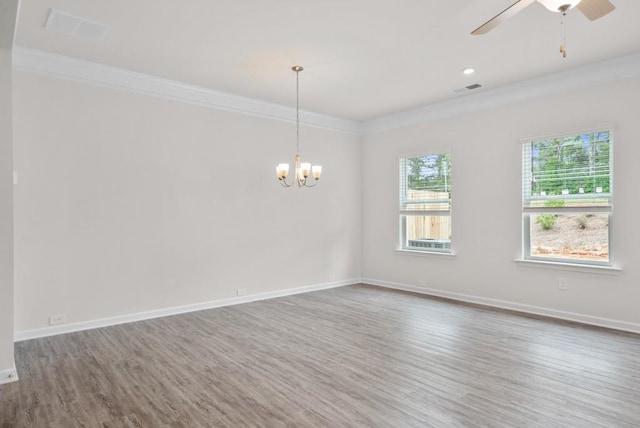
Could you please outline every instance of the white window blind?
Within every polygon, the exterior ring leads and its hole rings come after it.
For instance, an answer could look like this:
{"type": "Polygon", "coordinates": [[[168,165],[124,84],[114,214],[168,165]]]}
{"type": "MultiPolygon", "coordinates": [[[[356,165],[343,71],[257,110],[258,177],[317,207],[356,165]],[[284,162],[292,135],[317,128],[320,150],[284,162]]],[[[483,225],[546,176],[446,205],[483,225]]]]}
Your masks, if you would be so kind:
{"type": "Polygon", "coordinates": [[[426,215],[445,215],[450,212],[451,204],[451,168],[450,153],[413,157],[400,159],[400,214],[413,215],[419,214],[426,215]]]}
{"type": "Polygon", "coordinates": [[[572,135],[525,141],[523,145],[523,212],[528,213],[563,212],[612,212],[612,158],[611,131],[605,130],[572,135]]]}

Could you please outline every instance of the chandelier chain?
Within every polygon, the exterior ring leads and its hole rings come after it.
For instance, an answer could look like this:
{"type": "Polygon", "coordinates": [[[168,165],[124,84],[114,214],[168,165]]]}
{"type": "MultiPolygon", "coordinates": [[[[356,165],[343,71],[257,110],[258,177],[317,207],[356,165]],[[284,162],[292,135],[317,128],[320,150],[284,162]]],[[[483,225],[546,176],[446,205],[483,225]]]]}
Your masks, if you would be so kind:
{"type": "Polygon", "coordinates": [[[296,153],[299,153],[299,70],[296,70],[296,153]]]}

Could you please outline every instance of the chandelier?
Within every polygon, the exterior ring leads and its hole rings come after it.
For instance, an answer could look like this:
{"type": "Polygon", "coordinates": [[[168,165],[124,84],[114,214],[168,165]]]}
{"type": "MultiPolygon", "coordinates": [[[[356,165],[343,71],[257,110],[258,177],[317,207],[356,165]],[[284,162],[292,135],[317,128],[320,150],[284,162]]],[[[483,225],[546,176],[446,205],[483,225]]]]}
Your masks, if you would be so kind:
{"type": "Polygon", "coordinates": [[[283,187],[291,187],[294,183],[299,187],[312,187],[316,185],[320,177],[322,169],[321,165],[311,165],[310,163],[302,162],[299,152],[299,129],[300,125],[299,116],[299,73],[304,70],[302,66],[293,66],[292,69],[296,74],[296,153],[294,161],[294,176],[291,182],[287,182],[287,178],[289,174],[289,163],[281,163],[277,165],[276,170],[278,180],[283,187]],[[309,179],[310,174],[313,178],[313,182],[309,179]]]}

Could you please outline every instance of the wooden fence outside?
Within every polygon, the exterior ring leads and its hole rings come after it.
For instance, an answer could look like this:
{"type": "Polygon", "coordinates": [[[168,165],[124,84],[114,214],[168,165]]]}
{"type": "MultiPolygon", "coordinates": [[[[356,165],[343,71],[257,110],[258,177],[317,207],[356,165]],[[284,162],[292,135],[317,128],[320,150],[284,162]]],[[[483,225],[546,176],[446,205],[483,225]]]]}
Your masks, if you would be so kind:
{"type": "MultiPolygon", "coordinates": [[[[451,221],[449,214],[440,216],[411,216],[407,217],[407,237],[410,239],[450,239],[451,221]]],[[[426,190],[408,190],[407,195],[407,200],[412,201],[445,200],[449,198],[448,192],[437,192],[426,190]]],[[[448,202],[432,203],[412,204],[412,208],[418,210],[442,210],[444,215],[450,207],[448,202]]]]}

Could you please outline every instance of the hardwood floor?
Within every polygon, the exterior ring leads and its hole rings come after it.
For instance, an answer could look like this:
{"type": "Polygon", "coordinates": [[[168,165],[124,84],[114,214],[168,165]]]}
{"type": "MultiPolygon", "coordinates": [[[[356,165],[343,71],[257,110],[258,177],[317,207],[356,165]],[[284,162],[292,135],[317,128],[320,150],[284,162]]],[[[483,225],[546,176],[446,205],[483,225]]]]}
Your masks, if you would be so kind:
{"type": "Polygon", "coordinates": [[[0,386],[0,427],[315,427],[320,426],[437,427],[640,427],[640,336],[514,314],[368,286],[358,285],[16,343],[16,359],[20,382],[0,386]]]}

